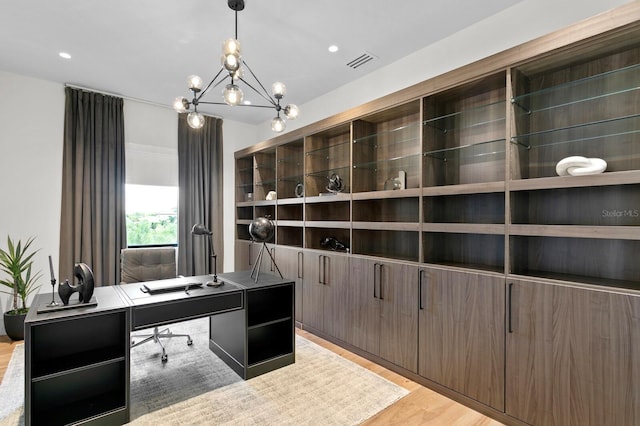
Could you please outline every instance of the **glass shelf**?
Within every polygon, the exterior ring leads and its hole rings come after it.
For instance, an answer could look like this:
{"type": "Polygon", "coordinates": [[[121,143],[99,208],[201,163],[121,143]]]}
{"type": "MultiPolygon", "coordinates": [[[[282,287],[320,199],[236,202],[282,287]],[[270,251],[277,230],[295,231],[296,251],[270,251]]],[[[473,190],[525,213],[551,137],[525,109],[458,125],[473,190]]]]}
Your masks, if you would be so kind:
{"type": "Polygon", "coordinates": [[[370,135],[357,138],[353,140],[353,144],[365,143],[378,148],[378,141],[382,136],[389,140],[393,141],[389,143],[383,143],[382,146],[390,146],[398,144],[403,144],[417,141],[419,136],[419,123],[413,123],[408,125],[403,126],[390,130],[370,135]],[[410,135],[405,134],[411,132],[415,133],[410,135]]]}
{"type": "Polygon", "coordinates": [[[305,174],[305,176],[315,178],[320,178],[327,179],[333,174],[337,174],[348,181],[349,177],[349,169],[351,169],[347,166],[345,167],[341,167],[323,170],[316,171],[305,174]]]}
{"type": "Polygon", "coordinates": [[[497,102],[472,108],[449,114],[429,119],[423,121],[423,125],[431,127],[441,131],[442,133],[446,133],[450,131],[456,131],[494,124],[501,123],[505,121],[506,106],[504,100],[497,102]]]}
{"type": "Polygon", "coordinates": [[[239,184],[238,183],[237,188],[249,188],[253,187],[254,184],[252,183],[248,183],[244,184],[239,184]]]}
{"type": "Polygon", "coordinates": [[[590,141],[604,139],[608,139],[609,142],[615,142],[616,140],[625,141],[631,136],[640,133],[640,114],[627,115],[629,116],[612,118],[588,123],[583,123],[570,126],[539,131],[515,136],[511,138],[511,142],[528,149],[590,141]]]}
{"type": "Polygon", "coordinates": [[[255,184],[256,187],[262,186],[263,187],[265,186],[270,187],[274,187],[276,183],[276,181],[274,180],[267,180],[255,184]]]}
{"type": "Polygon", "coordinates": [[[640,64],[627,67],[576,80],[512,98],[511,102],[519,107],[526,113],[538,112],[604,98],[611,96],[635,91],[640,89],[640,64]]]}
{"type": "Polygon", "coordinates": [[[277,178],[279,182],[283,182],[302,183],[303,181],[304,175],[300,174],[300,175],[289,176],[277,178]]]}
{"type": "Polygon", "coordinates": [[[361,163],[352,165],[354,169],[363,169],[375,171],[382,170],[405,170],[409,168],[413,168],[417,169],[419,165],[418,162],[421,155],[419,154],[412,154],[410,155],[400,156],[383,160],[361,163]]]}
{"type": "Polygon", "coordinates": [[[305,154],[307,156],[317,156],[323,158],[330,159],[329,151],[333,150],[345,149],[348,153],[348,145],[351,143],[348,141],[345,141],[328,146],[307,151],[305,154]]]}
{"type": "Polygon", "coordinates": [[[435,158],[446,162],[452,159],[458,160],[465,159],[474,159],[484,157],[499,155],[504,155],[505,151],[505,139],[497,139],[478,143],[465,145],[424,152],[422,156],[435,158]]]}

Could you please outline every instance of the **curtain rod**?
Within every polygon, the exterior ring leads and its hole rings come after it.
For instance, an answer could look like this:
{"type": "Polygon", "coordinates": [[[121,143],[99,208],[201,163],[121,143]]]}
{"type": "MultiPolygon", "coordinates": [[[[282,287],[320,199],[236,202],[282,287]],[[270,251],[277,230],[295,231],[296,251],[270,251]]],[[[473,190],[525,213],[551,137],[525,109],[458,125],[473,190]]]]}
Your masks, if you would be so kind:
{"type": "MultiPolygon", "coordinates": [[[[132,97],[96,89],[83,86],[76,85],[71,83],[64,83],[64,87],[68,87],[81,90],[89,91],[106,95],[111,96],[118,97],[123,99],[142,103],[150,105],[155,106],[161,107],[173,110],[171,106],[159,103],[160,102],[151,101],[139,98],[132,97]]],[[[222,119],[224,118],[220,116],[207,113],[202,114],[215,118],[222,119]]]]}

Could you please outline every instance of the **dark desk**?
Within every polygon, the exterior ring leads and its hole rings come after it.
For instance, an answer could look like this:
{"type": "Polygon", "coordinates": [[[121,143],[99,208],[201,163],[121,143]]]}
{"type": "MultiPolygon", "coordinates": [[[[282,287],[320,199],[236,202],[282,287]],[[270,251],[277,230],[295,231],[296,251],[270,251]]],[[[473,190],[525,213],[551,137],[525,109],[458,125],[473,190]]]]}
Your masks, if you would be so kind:
{"type": "MultiPolygon", "coordinates": [[[[247,271],[218,275],[225,283],[221,288],[206,287],[156,294],[142,293],[140,283],[97,288],[94,293],[98,303],[96,307],[84,307],[63,311],[37,314],[37,307],[50,301],[51,294],[37,294],[25,323],[25,424],[122,424],[129,421],[130,399],[129,379],[130,359],[130,331],[203,317],[210,317],[209,347],[242,377],[246,379],[294,362],[294,282],[261,273],[259,283],[253,283],[247,271]]],[[[210,281],[210,276],[178,278],[170,281],[188,283],[210,281]]]]}

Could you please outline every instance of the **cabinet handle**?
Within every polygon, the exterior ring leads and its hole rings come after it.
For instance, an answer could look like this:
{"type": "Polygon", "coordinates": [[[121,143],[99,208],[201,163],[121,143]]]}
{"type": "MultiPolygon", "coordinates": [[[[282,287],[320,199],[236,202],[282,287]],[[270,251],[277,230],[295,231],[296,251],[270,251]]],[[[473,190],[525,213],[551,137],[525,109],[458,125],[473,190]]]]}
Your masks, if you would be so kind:
{"type": "Polygon", "coordinates": [[[321,278],[323,270],[322,261],[323,257],[324,256],[320,255],[318,257],[318,283],[320,284],[324,284],[322,278],[321,278]]]}
{"type": "Polygon", "coordinates": [[[297,262],[298,260],[297,269],[297,278],[303,279],[301,278],[303,278],[302,274],[303,274],[301,266],[303,262],[301,262],[301,257],[302,259],[303,254],[302,252],[298,252],[297,255],[297,262]]]}
{"type": "Polygon", "coordinates": [[[377,268],[378,264],[376,263],[374,263],[373,267],[374,271],[373,289],[373,298],[375,299],[377,298],[376,293],[376,287],[378,282],[377,275],[377,268]]]}
{"type": "Polygon", "coordinates": [[[323,275],[323,283],[324,285],[328,285],[327,274],[327,264],[329,263],[329,259],[327,256],[323,256],[323,270],[324,268],[323,275]]]}
{"type": "Polygon", "coordinates": [[[512,297],[513,283],[509,283],[508,288],[508,332],[511,333],[513,332],[512,323],[512,297]]]}
{"type": "Polygon", "coordinates": [[[419,310],[424,310],[423,299],[423,271],[419,269],[418,274],[419,296],[419,310]]]}
{"type": "Polygon", "coordinates": [[[380,300],[384,300],[383,293],[383,279],[382,281],[383,265],[379,263],[378,283],[379,281],[379,298],[380,300]]]}

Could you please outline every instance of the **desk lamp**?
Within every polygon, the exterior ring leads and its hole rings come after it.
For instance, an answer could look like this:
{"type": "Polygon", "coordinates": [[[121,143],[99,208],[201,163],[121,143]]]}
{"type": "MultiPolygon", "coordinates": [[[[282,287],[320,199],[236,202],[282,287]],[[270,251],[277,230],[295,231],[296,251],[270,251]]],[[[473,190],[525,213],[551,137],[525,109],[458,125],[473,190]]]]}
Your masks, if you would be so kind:
{"type": "MultiPolygon", "coordinates": [[[[211,254],[211,256],[214,260],[213,282],[207,282],[207,286],[211,286],[216,287],[220,286],[224,284],[223,282],[218,280],[217,273],[217,256],[215,253],[212,238],[213,233],[207,228],[202,224],[195,224],[192,228],[191,232],[192,236],[204,236],[208,237],[211,254]]],[[[192,254],[192,273],[195,274],[195,267],[194,258],[192,254]]],[[[210,273],[210,262],[207,268],[208,275],[210,273]]]]}

